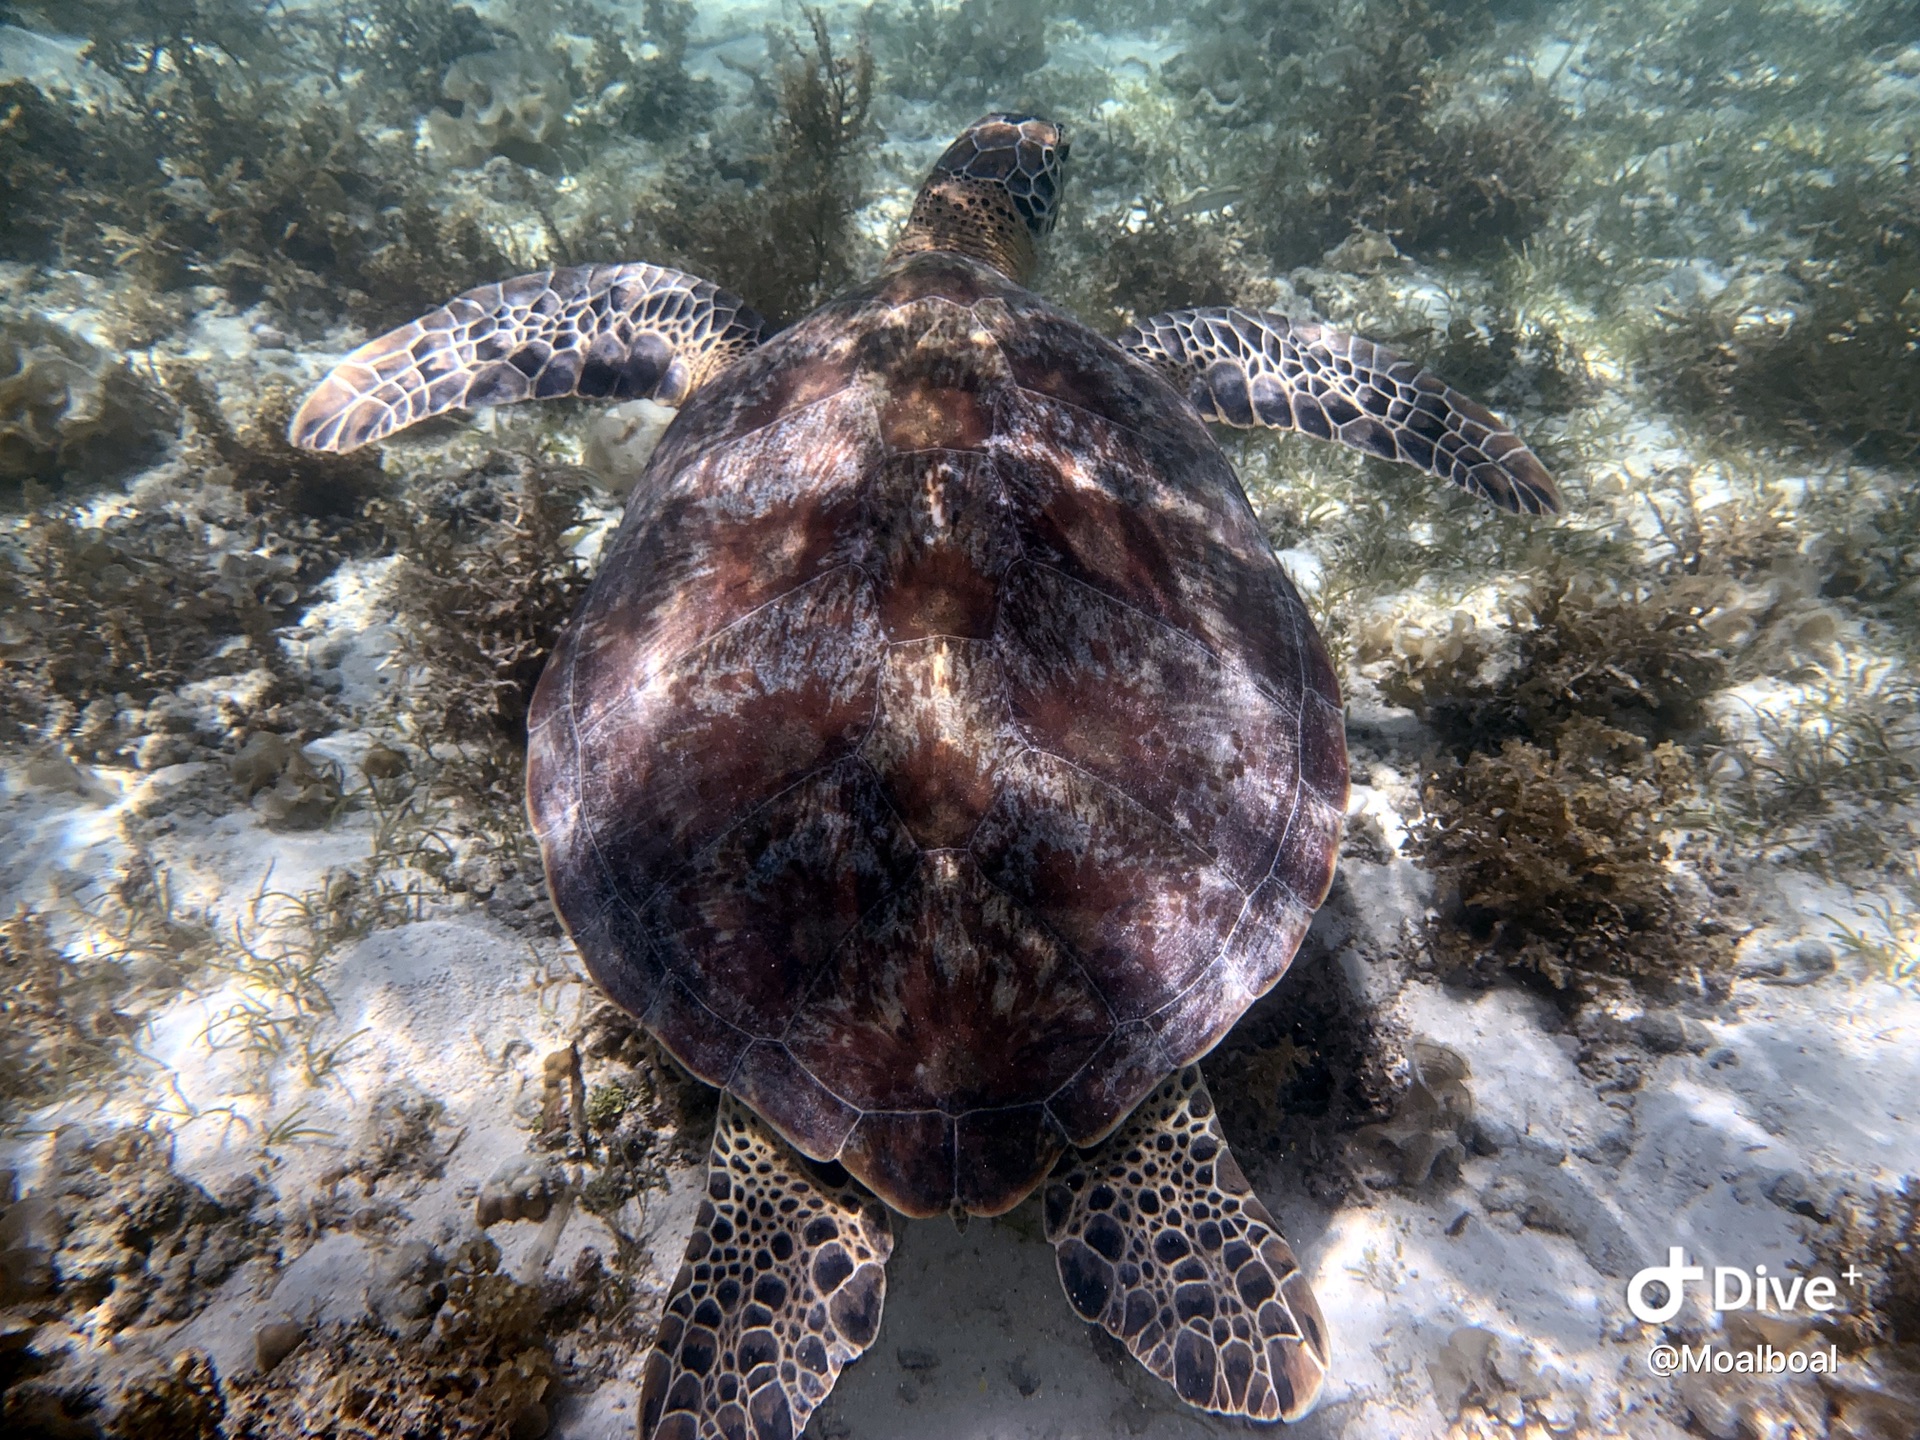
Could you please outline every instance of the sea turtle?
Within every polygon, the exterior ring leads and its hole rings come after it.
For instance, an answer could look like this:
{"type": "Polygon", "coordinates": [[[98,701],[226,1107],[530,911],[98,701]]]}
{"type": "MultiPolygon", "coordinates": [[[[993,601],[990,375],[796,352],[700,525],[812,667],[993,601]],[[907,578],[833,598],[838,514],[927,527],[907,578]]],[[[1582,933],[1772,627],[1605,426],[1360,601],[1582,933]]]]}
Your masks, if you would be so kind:
{"type": "Polygon", "coordinates": [[[352,353],[321,382],[291,423],[295,444],[343,452],[455,407],[559,396],[650,397],[680,408],[636,486],[598,576],[541,678],[529,718],[528,801],[556,907],[597,982],[721,1097],[705,1200],[645,1370],[643,1436],[791,1436],[876,1336],[892,1239],[887,1212],[997,1216],[1042,1187],[1044,1222],[1070,1302],[1198,1408],[1268,1420],[1297,1418],[1313,1403],[1329,1362],[1324,1323],[1299,1264],[1227,1148],[1197,1063],[1286,968],[1332,878],[1348,783],[1337,679],[1307,613],[1204,421],[1298,430],[1419,466],[1516,511],[1557,507],[1548,473],[1505,424],[1413,363],[1358,337],[1241,308],[1186,309],[1148,319],[1110,342],[1023,288],[1060,201],[1067,137],[1034,116],[989,114],[939,158],[879,276],[774,337],[738,298],[688,274],[638,263],[556,269],[477,289],[352,353]]]}

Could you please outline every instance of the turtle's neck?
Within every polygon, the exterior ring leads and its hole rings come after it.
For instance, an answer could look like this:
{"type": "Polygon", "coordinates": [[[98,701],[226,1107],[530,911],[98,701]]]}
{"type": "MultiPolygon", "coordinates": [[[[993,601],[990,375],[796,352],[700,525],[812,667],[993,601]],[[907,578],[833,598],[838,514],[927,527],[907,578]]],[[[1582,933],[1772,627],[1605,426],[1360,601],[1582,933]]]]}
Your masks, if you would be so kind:
{"type": "Polygon", "coordinates": [[[989,264],[1019,284],[1028,283],[1037,259],[1033,237],[1003,186],[952,175],[935,175],[919,191],[906,226],[887,257],[890,266],[916,254],[934,251],[954,252],[989,264]]]}

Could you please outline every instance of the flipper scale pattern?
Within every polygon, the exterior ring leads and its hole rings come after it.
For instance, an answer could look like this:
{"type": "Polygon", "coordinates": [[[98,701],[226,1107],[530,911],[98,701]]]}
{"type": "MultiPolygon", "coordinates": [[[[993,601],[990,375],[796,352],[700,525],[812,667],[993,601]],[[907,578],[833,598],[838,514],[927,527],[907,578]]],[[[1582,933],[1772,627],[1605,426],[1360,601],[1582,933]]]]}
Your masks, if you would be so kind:
{"type": "Polygon", "coordinates": [[[1101,1144],[1065,1156],[1044,1189],[1045,1224],[1070,1301],[1079,1314],[1121,1340],[1145,1367],[1200,1409],[1264,1421],[1297,1421],[1312,1407],[1326,1373],[1329,1358],[1324,1321],[1298,1262],[1227,1148],[1199,1069],[1190,1065],[1176,1072],[1101,1144]]]}
{"type": "Polygon", "coordinates": [[[429,314],[363,344],[335,366],[308,397],[289,425],[290,443],[310,450],[346,453],[451,409],[575,395],[616,400],[646,398],[675,406],[708,377],[757,344],[765,322],[739,298],[678,270],[637,263],[557,268],[469,290],[429,314]]]}
{"type": "Polygon", "coordinates": [[[646,1366],[641,1393],[640,1440],[794,1440],[844,1369],[873,1343],[880,1321],[892,1238],[884,1209],[844,1177],[808,1167],[738,1100],[723,1094],[710,1159],[708,1190],[646,1366]]]}
{"type": "Polygon", "coordinates": [[[1491,411],[1415,363],[1376,343],[1318,324],[1294,322],[1282,315],[1229,306],[1168,311],[1129,328],[1118,340],[1121,348],[1152,365],[1183,391],[1204,418],[1236,427],[1293,430],[1423,469],[1511,511],[1548,515],[1560,509],[1558,490],[1544,466],[1519,437],[1491,411]]]}

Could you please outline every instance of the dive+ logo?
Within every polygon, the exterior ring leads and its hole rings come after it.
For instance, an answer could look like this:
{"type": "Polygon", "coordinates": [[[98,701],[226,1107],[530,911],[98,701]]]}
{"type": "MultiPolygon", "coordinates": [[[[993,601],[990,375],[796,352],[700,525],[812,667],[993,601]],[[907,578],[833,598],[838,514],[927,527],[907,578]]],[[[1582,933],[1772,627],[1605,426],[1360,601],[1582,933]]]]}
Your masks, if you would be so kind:
{"type": "MultiPolygon", "coordinates": [[[[1750,1309],[1787,1314],[1803,1308],[1820,1314],[1839,1308],[1836,1282],[1832,1278],[1768,1275],[1766,1265],[1757,1265],[1750,1271],[1737,1267],[1714,1267],[1711,1291],[1714,1310],[1723,1312],[1750,1309]]],[[[1707,1280],[1706,1268],[1689,1263],[1684,1247],[1670,1247],[1667,1264],[1646,1267],[1635,1274],[1626,1286],[1626,1302],[1634,1317],[1647,1324],[1662,1324],[1672,1319],[1682,1307],[1686,1282],[1707,1280]],[[1649,1288],[1658,1285],[1664,1290],[1664,1298],[1656,1303],[1648,1297],[1649,1288]]],[[[1862,1278],[1862,1272],[1850,1266],[1843,1276],[1851,1286],[1862,1278]]]]}

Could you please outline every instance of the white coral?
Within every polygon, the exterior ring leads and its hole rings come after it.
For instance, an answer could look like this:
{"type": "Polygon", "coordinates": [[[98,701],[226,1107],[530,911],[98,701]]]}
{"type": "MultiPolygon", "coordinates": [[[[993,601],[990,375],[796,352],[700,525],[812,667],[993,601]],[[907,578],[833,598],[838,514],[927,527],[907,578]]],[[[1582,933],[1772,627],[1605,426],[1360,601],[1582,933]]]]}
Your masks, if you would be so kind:
{"type": "Polygon", "coordinates": [[[460,106],[459,115],[436,109],[425,118],[427,146],[445,163],[460,167],[477,166],[496,153],[521,158],[544,149],[559,135],[572,99],[564,80],[544,58],[516,49],[469,54],[453,62],[442,82],[442,95],[460,106]]]}
{"type": "Polygon", "coordinates": [[[96,470],[114,475],[149,456],[165,423],[165,406],[122,360],[107,354],[59,326],[37,320],[10,320],[0,330],[0,480],[57,476],[72,471],[96,470]]]}

